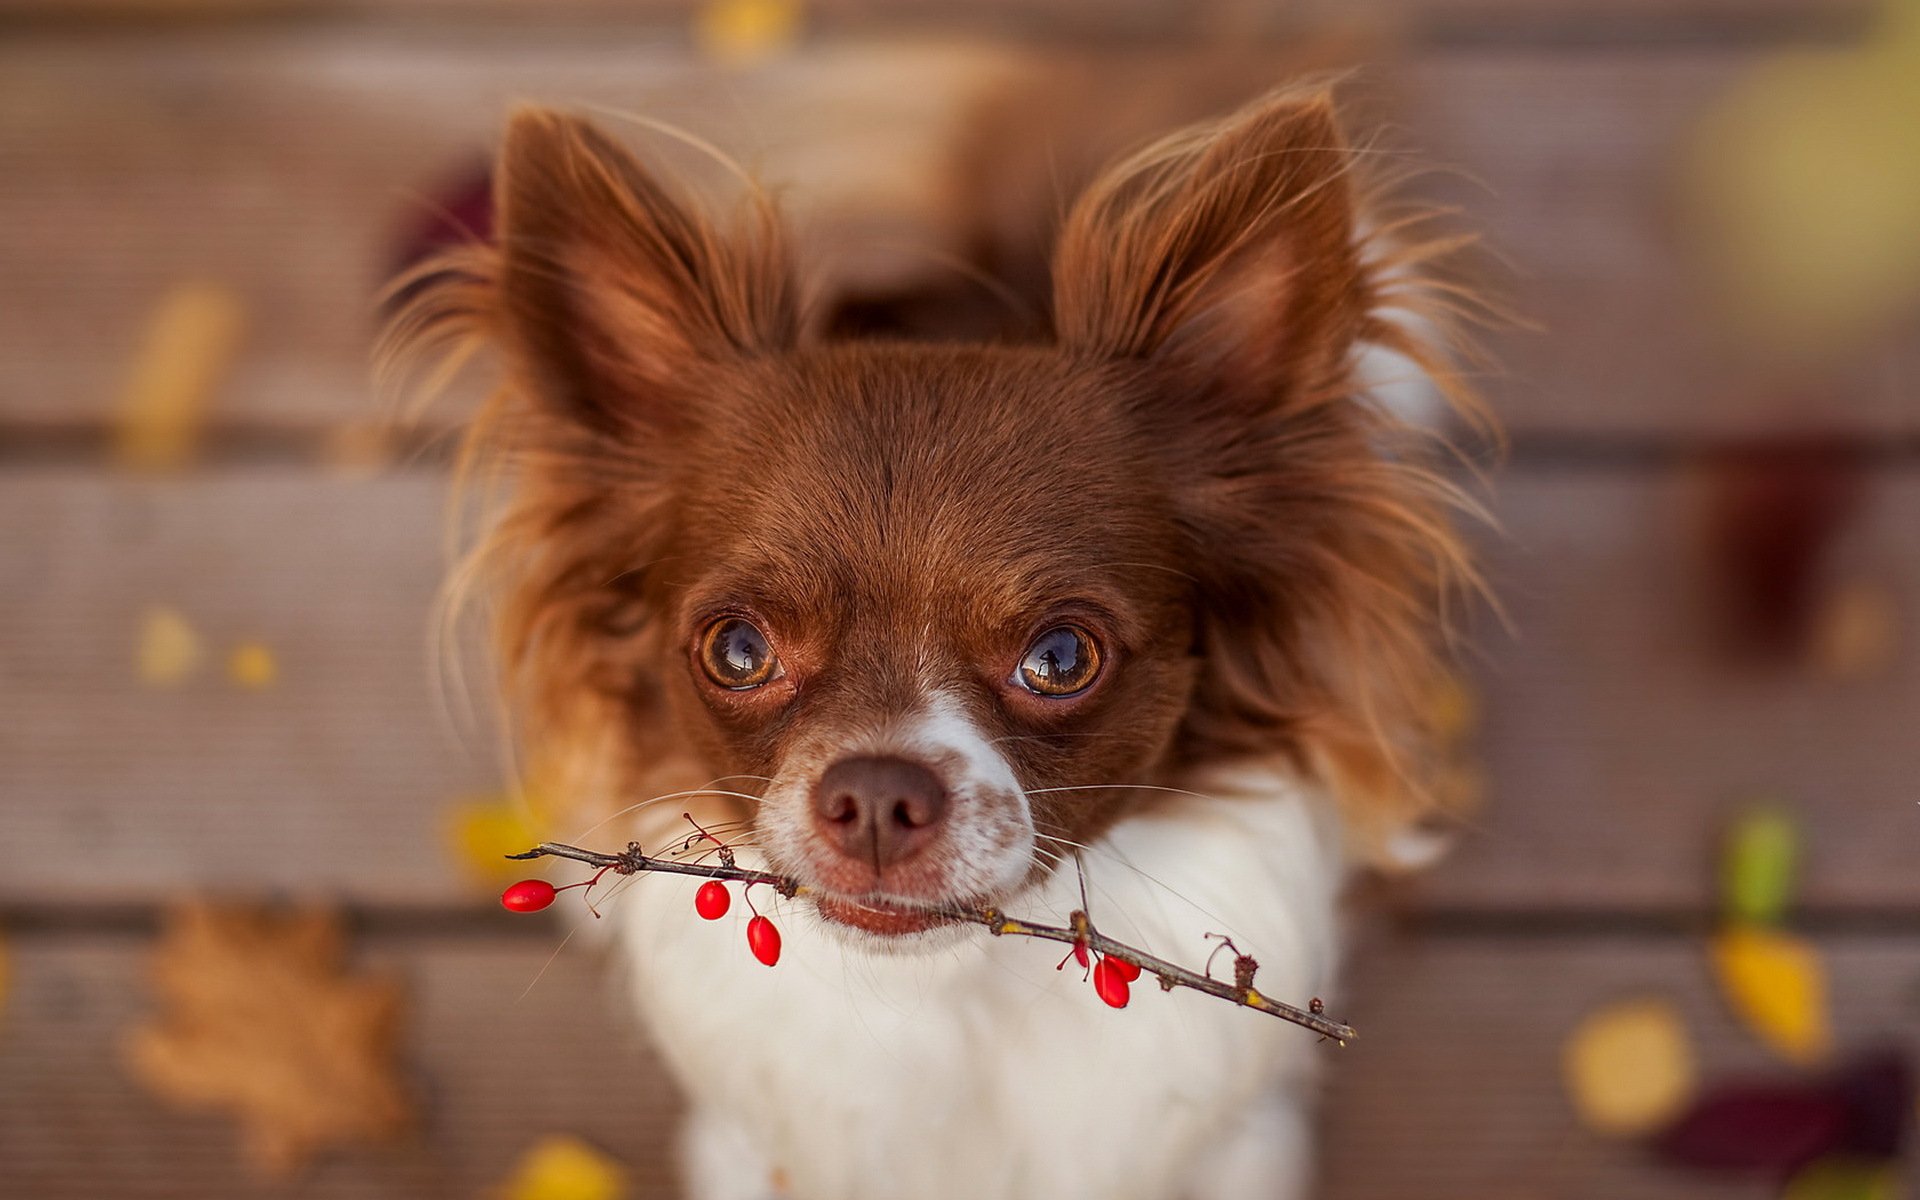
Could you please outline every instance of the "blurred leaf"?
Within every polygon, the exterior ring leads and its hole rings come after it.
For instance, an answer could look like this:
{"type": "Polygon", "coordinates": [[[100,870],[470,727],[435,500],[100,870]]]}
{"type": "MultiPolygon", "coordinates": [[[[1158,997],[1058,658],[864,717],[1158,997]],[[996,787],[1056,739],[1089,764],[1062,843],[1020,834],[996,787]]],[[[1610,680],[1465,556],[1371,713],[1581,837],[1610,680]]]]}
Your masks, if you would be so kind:
{"type": "Polygon", "coordinates": [[[1562,1053],[1563,1078],[1577,1113],[1587,1125],[1604,1134],[1625,1135],[1642,1133],[1666,1122],[1687,1103],[1695,1087],[1694,1055],[1683,1023],[1675,1007],[1665,1000],[1649,998],[1612,1004],[1589,1015],[1567,1040],[1562,1053]]]}
{"type": "Polygon", "coordinates": [[[802,9],[799,0],[707,0],[696,16],[694,32],[696,45],[704,56],[724,65],[742,67],[764,61],[792,47],[800,34],[802,9]]]}
{"type": "Polygon", "coordinates": [[[198,668],[202,653],[201,638],[181,613],[169,607],[155,606],[145,611],[142,620],[137,651],[137,669],[140,679],[151,687],[170,687],[182,683],[198,668]]]}
{"type": "Polygon", "coordinates": [[[1748,812],[1735,822],[1728,836],[1722,864],[1722,908],[1733,921],[1762,925],[1777,924],[1791,903],[1799,850],[1799,832],[1790,817],[1778,807],[1761,807],[1748,812]]]}
{"type": "Polygon", "coordinates": [[[1478,698],[1466,682],[1457,675],[1449,673],[1437,680],[1430,692],[1428,702],[1428,718],[1436,736],[1446,742],[1454,742],[1471,734],[1478,725],[1480,706],[1478,698]]]}
{"type": "Polygon", "coordinates": [[[410,1125],[412,1113],[396,1072],[402,1000],[395,982],[346,973],[344,936],[335,918],[323,912],[284,913],[193,903],[174,909],[152,963],[153,984],[164,1011],[126,1041],[128,1069],[152,1092],[186,1108],[224,1110],[241,1122],[249,1156],[270,1174],[286,1175],[323,1149],[352,1142],[390,1139],[410,1125]]]}
{"type": "Polygon", "coordinates": [[[118,411],[116,453],[122,466],[152,471],[176,470],[186,465],[194,453],[204,413],[215,390],[237,351],[244,323],[244,306],[228,288],[210,282],[189,282],[175,286],[162,297],[151,316],[144,338],[134,360],[118,411]]]}
{"type": "Polygon", "coordinates": [[[229,656],[227,667],[229,679],[237,686],[253,690],[261,690],[272,686],[277,680],[278,672],[276,659],[271,650],[261,642],[248,640],[237,645],[229,656]]]}
{"type": "Polygon", "coordinates": [[[1716,1088],[1701,1096],[1656,1142],[1658,1153],[1669,1162],[1696,1169],[1785,1174],[1841,1147],[1848,1116],[1845,1104],[1831,1089],[1797,1084],[1737,1083],[1716,1088]]]}
{"type": "Polygon", "coordinates": [[[568,1136],[550,1136],[535,1144],[520,1160],[512,1177],[500,1192],[500,1200],[619,1200],[627,1194],[627,1171],[619,1162],[576,1138],[568,1136]]]}
{"type": "Polygon", "coordinates": [[[1717,934],[1712,940],[1711,955],[1717,981],[1731,1009],[1757,1038],[1786,1059],[1801,1064],[1811,1064],[1828,1054],[1832,1041],[1827,1008],[1825,974],[1822,960],[1812,945],[1797,936],[1748,925],[1734,925],[1717,934]]]}
{"type": "Polygon", "coordinates": [[[522,794],[513,794],[492,798],[472,800],[455,805],[449,810],[446,827],[450,852],[474,880],[489,886],[524,877],[528,869],[527,863],[508,861],[504,856],[526,850],[547,839],[532,802],[522,794]]]}
{"type": "Polygon", "coordinates": [[[1898,1166],[1884,1162],[1870,1162],[1844,1157],[1834,1157],[1815,1162],[1795,1174],[1783,1194],[1783,1200],[1898,1200],[1905,1192],[1898,1166]]]}
{"type": "Polygon", "coordinates": [[[1863,48],[1783,54],[1752,71],[1711,110],[1693,133],[1685,188],[1696,236],[1710,257],[1737,320],[1771,343],[1790,342],[1811,350],[1832,349],[1871,331],[1920,294],[1920,133],[1920,28],[1913,0],[1888,2],[1878,32],[1863,48]]]}

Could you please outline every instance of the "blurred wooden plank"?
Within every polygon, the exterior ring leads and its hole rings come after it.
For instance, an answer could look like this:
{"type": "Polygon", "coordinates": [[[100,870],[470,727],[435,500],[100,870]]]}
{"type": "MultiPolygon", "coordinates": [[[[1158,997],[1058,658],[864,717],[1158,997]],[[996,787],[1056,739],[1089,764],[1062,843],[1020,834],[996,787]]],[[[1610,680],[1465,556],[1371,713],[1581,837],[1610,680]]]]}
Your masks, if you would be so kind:
{"type": "Polygon", "coordinates": [[[1809,424],[1869,434],[1911,434],[1920,428],[1911,385],[1920,325],[1908,321],[1890,347],[1864,349],[1846,362],[1796,379],[1718,322],[1675,216],[1674,172],[1698,116],[1762,56],[1704,49],[1577,54],[1463,53],[1412,61],[1386,84],[1418,159],[1440,169],[1421,184],[1422,193],[1460,207],[1504,266],[1489,266],[1484,283],[1519,316],[1541,328],[1498,334],[1490,342],[1497,369],[1484,388],[1496,412],[1515,432],[1572,431],[1610,435],[1728,435],[1785,424],[1809,424]]]}
{"type": "MultiPolygon", "coordinates": [[[[164,54],[139,37],[38,38],[0,45],[0,361],[0,418],[19,423],[99,422],[109,412],[149,306],[171,282],[207,275],[235,287],[251,308],[252,332],[215,416],[315,425],[369,415],[366,363],[371,298],[385,271],[395,229],[428,190],[485,151],[510,100],[529,97],[640,110],[714,140],[783,188],[832,279],[866,285],[925,270],[954,237],[943,194],[953,142],[976,103],[1018,79],[1044,77],[1052,60],[1004,50],[910,43],[821,43],[758,70],[728,74],[700,64],[672,39],[628,27],[449,40],[325,26],[169,37],[164,54]]],[[[1645,435],[1737,433],[1789,416],[1872,434],[1915,433],[1920,411],[1908,398],[1916,353],[1867,356],[1830,378],[1788,384],[1756,371],[1717,337],[1686,276],[1684,249],[1668,226],[1667,170],[1688,124],[1759,52],[1698,46],[1661,50],[1454,48],[1381,64],[1354,89],[1384,94],[1379,117],[1397,119],[1422,160],[1462,171],[1421,185],[1434,198],[1459,202],[1514,268],[1492,282],[1547,332],[1499,336],[1493,347],[1508,373],[1488,383],[1502,416],[1517,430],[1580,430],[1645,435]]]]}
{"type": "MultiPolygon", "coordinates": [[[[163,54],[141,37],[0,42],[0,335],[0,416],[31,421],[86,421],[110,413],[148,312],[167,287],[183,278],[210,278],[234,288],[250,311],[245,348],[214,412],[311,424],[373,416],[368,363],[375,294],[390,273],[398,232],[432,207],[432,192],[484,162],[508,108],[524,99],[642,114],[718,143],[763,177],[791,187],[794,219],[824,242],[843,243],[853,222],[867,251],[835,258],[835,277],[861,279],[901,257],[919,269],[952,122],[969,95],[997,79],[1002,60],[967,47],[891,46],[880,52],[830,46],[744,74],[714,70],[646,31],[424,43],[349,32],[214,32],[171,40],[163,54]]],[[[657,157],[701,184],[713,184],[719,169],[662,139],[657,157]]]]}
{"type": "Polygon", "coordinates": [[[211,883],[422,903],[466,895],[442,848],[441,811],[455,797],[492,786],[493,749],[482,735],[464,747],[439,702],[428,663],[429,619],[443,567],[439,536],[442,481],[433,475],[364,482],[241,472],[211,480],[142,483],[63,473],[0,476],[0,628],[0,825],[0,889],[10,897],[130,899],[211,883]],[[175,691],[145,688],[136,676],[134,655],[143,612],[152,605],[172,606],[200,631],[208,657],[199,674],[175,691]],[[238,639],[263,640],[278,658],[280,681],[268,691],[247,691],[227,682],[223,660],[238,639]]]}
{"type": "Polygon", "coordinates": [[[19,940],[14,944],[12,993],[0,1032],[0,1195],[38,1200],[185,1197],[201,1200],[295,1194],[315,1200],[469,1200],[499,1183],[529,1144],[551,1133],[574,1133],[622,1159],[634,1172],[633,1200],[673,1197],[672,1089],[638,1031],[615,1012],[586,955],[572,952],[545,966],[552,946],[528,940],[375,941],[364,956],[367,967],[399,972],[409,995],[406,1060],[424,1116],[417,1139],[392,1148],[324,1161],[296,1189],[254,1180],[240,1163],[233,1126],[218,1116],[173,1113],[134,1085],[120,1068],[119,1043],[153,1011],[143,974],[148,947],[135,939],[91,938],[72,941],[19,940]]]}
{"type": "MultiPolygon", "coordinates": [[[[1350,989],[1355,999],[1329,998],[1362,1032],[1347,1050],[1326,1047],[1326,1196],[1334,1200],[1484,1200],[1489,1196],[1551,1196],[1561,1200],[1753,1199],[1772,1194],[1764,1185],[1707,1181],[1654,1166],[1637,1146],[1599,1139],[1579,1128],[1557,1082],[1560,1041],[1585,1012],[1610,999],[1649,992],[1671,996],[1682,1010],[1706,1072],[1780,1071],[1730,1022],[1711,993],[1697,945],[1680,939],[1448,940],[1378,944],[1363,954],[1350,989]]],[[[328,1162],[298,1192],[319,1200],[435,1200],[478,1195],[532,1139],[549,1132],[579,1133],[632,1165],[636,1200],[669,1196],[671,1089],[576,943],[540,975],[550,949],[540,941],[368,939],[366,961],[403,972],[414,1001],[408,1044],[428,1116],[419,1142],[404,1149],[328,1162]]],[[[223,1200],[266,1193],[236,1169],[231,1131],[220,1119],[170,1114],[127,1082],[115,1059],[118,1039],[149,1007],[140,975],[145,946],[129,938],[22,941],[17,944],[15,990],[0,1041],[0,1193],[49,1200],[178,1196],[223,1200]]],[[[1916,946],[1909,938],[1826,939],[1843,1047],[1855,1048],[1920,1034],[1911,1000],[1916,946]]],[[[1137,1003],[1209,1003],[1196,997],[1151,995],[1137,1003]]]]}
{"type": "MultiPolygon", "coordinates": [[[[436,905],[476,897],[440,849],[443,805],[493,784],[495,747],[483,728],[463,741],[442,709],[425,655],[440,559],[441,480],[428,471],[370,482],[236,470],[176,483],[110,479],[63,470],[0,475],[0,686],[0,902],[134,902],[209,882],[337,894],[365,903],[436,905]],[[142,611],[170,604],[201,630],[214,661],[181,691],[151,691],[135,678],[134,646],[142,611]],[[257,694],[227,684],[218,659],[242,636],[261,637],[281,659],[281,683],[257,694]]],[[[1712,903],[1710,860],[1722,812],[1757,795],[1779,795],[1805,814],[1810,838],[1804,900],[1814,906],[1913,906],[1920,902],[1909,837],[1920,744],[1910,733],[1920,694],[1914,611],[1920,592],[1920,472],[1876,472],[1867,518],[1840,548],[1835,571],[1894,589],[1907,631],[1884,676],[1847,684],[1720,663],[1701,620],[1692,532],[1699,482],[1677,470],[1544,474],[1514,470],[1503,480],[1496,505],[1509,536],[1489,546],[1489,570],[1518,633],[1478,632],[1489,806],[1448,866],[1414,886],[1426,904],[1490,910],[1693,909],[1712,903]]]]}
{"type": "MultiPolygon", "coordinates": [[[[1361,1036],[1330,1063],[1326,1140],[1328,1197],[1481,1200],[1494,1196],[1583,1200],[1713,1198],[1756,1200],[1778,1194],[1765,1180],[1727,1181],[1663,1169],[1640,1146],[1597,1137],[1580,1127],[1560,1086],[1560,1044],[1582,1016],[1606,1001],[1647,994],[1669,997],[1681,1008],[1705,1077],[1790,1074],[1735,1026],[1713,992],[1700,944],[1687,939],[1519,938],[1397,941],[1369,946],[1357,962],[1347,1013],[1361,1036]]],[[[1913,1003],[1914,943],[1906,938],[1825,938],[1821,944],[1833,981],[1833,1007],[1842,1053],[1911,1040],[1920,1027],[1913,1003]]]]}
{"type": "Polygon", "coordinates": [[[1920,522],[1920,472],[1875,471],[1863,517],[1835,549],[1833,576],[1885,585],[1898,599],[1903,636],[1895,659],[1876,677],[1840,683],[1803,668],[1758,667],[1725,661],[1705,602],[1699,541],[1704,481],[1693,472],[1673,470],[1626,476],[1604,471],[1559,473],[1515,469],[1498,481],[1496,509],[1507,536],[1487,554],[1492,585],[1511,614],[1512,637],[1485,623],[1476,641],[1486,721],[1479,739],[1490,781],[1490,803],[1452,861],[1418,887],[1434,903],[1532,911],[1589,907],[1699,907],[1713,904],[1715,839],[1725,814],[1759,798],[1778,797],[1805,817],[1807,902],[1844,906],[1911,906],[1918,897],[1910,852],[1920,741],[1912,736],[1912,715],[1920,709],[1920,646],[1915,638],[1920,566],[1911,532],[1920,522]]]}

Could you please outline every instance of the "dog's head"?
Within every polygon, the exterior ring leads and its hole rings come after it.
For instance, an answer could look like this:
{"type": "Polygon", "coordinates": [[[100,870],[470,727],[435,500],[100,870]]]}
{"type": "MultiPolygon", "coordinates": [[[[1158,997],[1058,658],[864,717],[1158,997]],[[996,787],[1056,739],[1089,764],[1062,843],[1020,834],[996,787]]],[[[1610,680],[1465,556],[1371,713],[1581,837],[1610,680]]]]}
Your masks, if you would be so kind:
{"type": "Polygon", "coordinates": [[[1014,347],[829,342],[807,336],[777,218],[762,202],[726,227],[695,214],[594,126],[542,110],[511,122],[498,177],[499,241],[436,273],[396,328],[417,339],[464,327],[500,347],[510,376],[477,437],[511,468],[511,499],[480,556],[499,586],[499,648],[535,749],[577,764],[562,784],[627,804],[648,799],[668,761],[743,803],[740,817],[772,864],[818,889],[827,918],[875,935],[915,933],[931,923],[926,907],[1001,899],[1101,832],[1184,763],[1241,755],[1283,756],[1336,791],[1374,831],[1419,811],[1420,711],[1431,676],[1436,591],[1460,559],[1445,519],[1446,496],[1352,379],[1358,350],[1379,344],[1444,380],[1442,361],[1381,314],[1416,284],[1417,247],[1389,263],[1357,233],[1351,158],[1324,97],[1280,95],[1116,165],[1071,210],[1055,251],[1051,341],[1014,347]]]}

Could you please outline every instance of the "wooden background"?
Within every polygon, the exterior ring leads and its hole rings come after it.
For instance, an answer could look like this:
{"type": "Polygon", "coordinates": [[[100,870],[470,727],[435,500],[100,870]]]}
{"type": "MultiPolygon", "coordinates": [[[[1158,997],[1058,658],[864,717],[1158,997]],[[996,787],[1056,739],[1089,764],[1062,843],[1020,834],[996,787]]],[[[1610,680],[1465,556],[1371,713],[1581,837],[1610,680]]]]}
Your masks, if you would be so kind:
{"type": "Polygon", "coordinates": [[[1711,848],[1724,813],[1761,793],[1791,800],[1811,838],[1800,918],[1829,953],[1846,1041],[1920,1033],[1920,871],[1914,870],[1920,669],[1910,637],[1877,678],[1840,684],[1797,670],[1737,672],[1715,658],[1694,619],[1701,454],[1784,421],[1815,420],[1870,447],[1870,508],[1837,552],[1895,592],[1909,625],[1920,584],[1920,405],[1912,396],[1919,338],[1905,337],[1791,395],[1723,348],[1697,313],[1672,235],[1667,184],[1676,144],[1703,106],[1746,67],[1787,46],[1847,43],[1867,20],[1855,0],[1309,0],[1274,18],[1261,5],[1157,0],[820,0],[794,53],[738,73],[702,63],[685,36],[690,6],[677,0],[205,0],[0,0],[0,919],[12,975],[0,1022],[0,1197],[475,1196],[540,1131],[581,1133],[635,1166],[642,1196],[666,1196],[667,1087],[608,1002],[589,955],[569,952],[520,1000],[559,938],[551,925],[505,919],[442,849],[446,805],[498,787],[490,755],[451,727],[426,671],[427,616],[440,571],[441,457],[428,453],[368,475],[329,465],[336,434],[376,415],[364,370],[374,291],[406,206],[483,151],[512,98],[616,104],[704,132],[793,190],[794,206],[819,228],[940,243],[940,172],[970,110],[1063,54],[1148,57],[1207,36],[1284,37],[1287,27],[1367,23],[1372,67],[1359,82],[1427,159],[1464,169],[1427,186],[1462,205],[1510,265],[1513,304],[1547,328],[1497,339],[1508,372],[1488,388],[1516,440],[1493,503],[1505,532],[1483,540],[1516,633],[1485,629],[1474,666],[1490,802],[1456,856],[1430,878],[1386,889],[1367,920],[1345,1014],[1365,1035],[1330,1063],[1328,1195],[1355,1200],[1767,1196],[1767,1187],[1684,1178],[1580,1130],[1558,1086],[1555,1056],[1571,1023],[1603,1000],[1650,989],[1679,999],[1713,1070],[1766,1064],[1712,996],[1698,941],[1712,910],[1711,848]],[[338,900],[353,913],[365,962],[399,969],[411,985],[410,1063],[431,1103],[424,1136],[408,1149],[332,1160],[297,1187],[261,1188],[239,1170],[226,1123],[165,1112],[120,1072],[117,1039],[148,1007],[141,971],[161,903],[206,888],[338,900]],[[188,277],[226,283],[249,307],[244,352],[219,394],[200,467],[164,480],[116,472],[107,453],[113,408],[143,322],[166,287],[188,277]],[[215,668],[178,691],[142,688],[131,665],[140,614],[156,603],[187,613],[215,648],[256,635],[279,655],[282,681],[263,693],[233,689],[215,668]]]}

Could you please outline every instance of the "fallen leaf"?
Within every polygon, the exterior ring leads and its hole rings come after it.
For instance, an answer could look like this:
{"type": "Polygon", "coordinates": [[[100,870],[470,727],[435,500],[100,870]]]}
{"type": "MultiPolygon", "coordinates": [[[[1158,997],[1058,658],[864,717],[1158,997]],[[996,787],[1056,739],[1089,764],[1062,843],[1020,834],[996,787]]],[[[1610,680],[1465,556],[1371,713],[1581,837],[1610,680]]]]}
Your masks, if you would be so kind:
{"type": "Polygon", "coordinates": [[[168,607],[158,606],[147,609],[142,619],[137,652],[137,670],[142,681],[153,687],[172,687],[184,682],[198,667],[202,653],[201,640],[192,625],[178,611],[168,607]]]}
{"type": "Polygon", "coordinates": [[[1911,215],[1920,204],[1920,142],[1912,135],[1920,116],[1920,21],[1910,0],[1890,0],[1867,37],[1844,49],[1800,49],[1772,56],[1746,73],[1703,117],[1692,137],[1684,182],[1692,228],[1722,284],[1729,312],[1772,348],[1836,349],[1873,332],[1920,294],[1920,225],[1911,215]]]}
{"type": "Polygon", "coordinates": [[[346,974],[344,937],[336,918],[320,911],[286,914],[189,902],[172,911],[152,965],[152,981],[163,1010],[153,1022],[134,1032],[125,1046],[129,1070],[156,1095],[186,1108],[226,1110],[241,1123],[246,1151],[256,1165],[272,1175],[287,1175],[327,1147],[392,1139],[411,1125],[411,1109],[395,1071],[402,1001],[394,981],[346,974]]]}
{"type": "Polygon", "coordinates": [[[223,285],[200,281],[179,284],[167,292],[155,307],[123,392],[116,421],[116,456],[123,466],[146,471],[174,471],[188,464],[195,450],[201,425],[213,393],[238,350],[245,314],[238,297],[223,285]]]}
{"type": "Polygon", "coordinates": [[[453,855],[476,881],[490,886],[527,875],[529,864],[507,860],[505,855],[522,852],[546,839],[531,801],[517,793],[504,796],[466,801],[451,808],[446,821],[448,844],[453,855]]]}
{"type": "Polygon", "coordinates": [[[1758,925],[1771,925],[1780,921],[1791,902],[1799,850],[1799,834],[1793,820],[1777,806],[1761,806],[1748,811],[1735,821],[1728,835],[1722,861],[1722,909],[1731,920],[1758,925]]]}
{"type": "Polygon", "coordinates": [[[1587,1016],[1567,1040],[1562,1053],[1563,1079],[1578,1115],[1591,1128],[1604,1134],[1627,1135],[1643,1133],[1666,1122],[1686,1104],[1695,1087],[1695,1064],[1687,1031],[1674,1005],[1662,999],[1646,998],[1611,1004],[1587,1016]]]}
{"type": "Polygon", "coordinates": [[[627,1171],[618,1161],[576,1138],[568,1136],[550,1136],[539,1141],[522,1156],[512,1176],[499,1193],[500,1200],[619,1200],[627,1194],[627,1171]]]}
{"type": "Polygon", "coordinates": [[[798,38],[801,22],[801,4],[796,0],[708,0],[697,13],[694,31],[695,42],[702,54],[723,65],[741,67],[764,61],[791,47],[798,38]]]}
{"type": "Polygon", "coordinates": [[[1455,742],[1471,734],[1478,725],[1480,705],[1477,697],[1464,680],[1450,673],[1444,675],[1435,682],[1428,697],[1428,718],[1435,735],[1444,742],[1455,742]]]}
{"type": "Polygon", "coordinates": [[[230,681],[238,686],[254,690],[264,690],[276,682],[278,673],[276,660],[271,650],[261,642],[249,640],[238,644],[229,655],[227,668],[230,681]]]}
{"type": "Polygon", "coordinates": [[[1659,1156],[1676,1165],[1717,1171],[1788,1174],[1842,1146],[1849,1112],[1843,1100],[1829,1087],[1793,1083],[1737,1082],[1722,1085],[1703,1095],[1655,1141],[1659,1156]]]}
{"type": "Polygon", "coordinates": [[[1826,1057],[1831,1045],[1824,968],[1818,952],[1806,940],[1790,934],[1749,925],[1732,925],[1715,935],[1711,944],[1711,957],[1718,985],[1732,1010],[1758,1039],[1786,1059],[1805,1066],[1826,1057]]]}
{"type": "Polygon", "coordinates": [[[1904,1193],[1902,1174],[1897,1165],[1882,1161],[1876,1162],[1844,1157],[1833,1157],[1816,1161],[1794,1174],[1783,1194],[1783,1200],[1898,1200],[1904,1193]]]}

